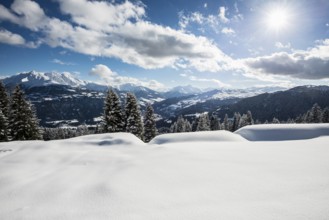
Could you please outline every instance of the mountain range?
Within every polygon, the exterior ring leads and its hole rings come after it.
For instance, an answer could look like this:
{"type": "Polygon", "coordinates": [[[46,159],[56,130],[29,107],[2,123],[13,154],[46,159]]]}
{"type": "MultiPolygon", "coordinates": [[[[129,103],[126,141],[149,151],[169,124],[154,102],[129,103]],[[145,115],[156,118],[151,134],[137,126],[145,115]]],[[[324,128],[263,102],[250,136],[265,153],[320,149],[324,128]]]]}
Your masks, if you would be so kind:
{"type": "Polygon", "coordinates": [[[171,122],[180,115],[191,116],[205,112],[209,112],[217,115],[222,118],[225,113],[231,115],[238,111],[242,113],[248,110],[252,111],[255,117],[260,120],[269,120],[274,117],[285,119],[288,117],[293,117],[312,106],[316,102],[329,106],[328,100],[325,96],[329,90],[329,86],[315,87],[307,86],[299,87],[288,90],[281,87],[270,87],[239,89],[233,89],[223,88],[203,90],[190,85],[184,86],[177,86],[165,92],[155,91],[146,87],[133,84],[113,85],[109,85],[85,81],[69,73],[46,72],[46,73],[33,71],[16,74],[1,80],[10,92],[18,83],[25,92],[28,99],[34,104],[41,125],[49,127],[70,125],[75,126],[82,124],[88,124],[93,125],[100,122],[103,109],[104,100],[107,90],[111,88],[117,92],[123,104],[127,92],[133,92],[139,101],[142,111],[148,102],[153,105],[156,115],[158,126],[169,126],[171,122]],[[289,103],[295,103],[294,106],[304,106],[297,109],[293,108],[289,103]],[[305,97],[309,97],[308,101],[305,103],[305,97]]]}

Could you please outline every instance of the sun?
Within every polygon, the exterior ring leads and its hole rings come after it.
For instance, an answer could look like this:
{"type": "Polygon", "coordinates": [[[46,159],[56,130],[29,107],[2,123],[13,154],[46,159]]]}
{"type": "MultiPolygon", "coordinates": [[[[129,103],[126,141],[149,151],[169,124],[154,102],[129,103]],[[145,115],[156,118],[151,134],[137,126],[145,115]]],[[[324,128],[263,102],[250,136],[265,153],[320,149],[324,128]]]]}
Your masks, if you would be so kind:
{"type": "Polygon", "coordinates": [[[290,14],[288,9],[287,8],[277,7],[275,8],[273,8],[266,13],[265,22],[265,23],[269,30],[276,31],[274,32],[279,32],[289,27],[290,19],[290,14]]]}

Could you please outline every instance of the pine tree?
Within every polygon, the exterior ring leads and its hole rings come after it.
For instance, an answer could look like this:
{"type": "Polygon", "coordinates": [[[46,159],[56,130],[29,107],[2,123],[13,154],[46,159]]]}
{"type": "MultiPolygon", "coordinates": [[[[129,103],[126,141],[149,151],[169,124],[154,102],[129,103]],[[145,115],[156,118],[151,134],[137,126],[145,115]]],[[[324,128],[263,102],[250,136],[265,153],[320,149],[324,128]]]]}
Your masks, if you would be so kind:
{"type": "Polygon", "coordinates": [[[201,115],[200,114],[197,127],[197,131],[209,131],[210,129],[210,122],[209,118],[208,113],[206,113],[201,115]]]}
{"type": "Polygon", "coordinates": [[[3,113],[1,109],[0,110],[0,142],[6,141],[10,140],[9,139],[8,122],[6,117],[3,113]]]}
{"type": "Polygon", "coordinates": [[[4,86],[1,80],[0,83],[0,109],[5,117],[8,119],[9,115],[9,98],[4,86]]]}
{"type": "Polygon", "coordinates": [[[36,140],[41,139],[41,134],[38,123],[40,123],[36,117],[35,111],[31,103],[26,101],[24,97],[24,93],[22,91],[19,86],[16,86],[12,96],[10,108],[9,126],[10,130],[11,138],[14,140],[36,140]]]}
{"type": "Polygon", "coordinates": [[[153,107],[149,104],[148,104],[146,108],[144,119],[144,141],[147,142],[148,142],[154,138],[157,134],[156,122],[155,119],[153,107]]]}
{"type": "Polygon", "coordinates": [[[280,121],[275,117],[273,117],[272,122],[272,124],[280,124],[280,121]]]}
{"type": "Polygon", "coordinates": [[[327,106],[323,111],[322,118],[322,122],[325,123],[329,123],[329,109],[327,106]]]}
{"type": "Polygon", "coordinates": [[[186,119],[185,120],[185,132],[192,132],[192,126],[190,122],[186,119]]]}
{"type": "Polygon", "coordinates": [[[126,124],[125,129],[126,131],[131,133],[135,135],[141,139],[143,138],[143,125],[140,112],[139,105],[138,105],[136,97],[131,93],[127,93],[125,111],[126,124]]]}
{"type": "Polygon", "coordinates": [[[220,123],[217,117],[218,116],[212,115],[210,119],[210,130],[220,130],[220,123]]]}
{"type": "Polygon", "coordinates": [[[308,122],[311,123],[321,123],[322,121],[322,111],[320,107],[316,102],[311,109],[309,115],[308,122]]]}
{"type": "Polygon", "coordinates": [[[234,113],[233,123],[232,128],[232,132],[233,132],[239,129],[239,125],[241,116],[239,112],[238,113],[234,113]]]}
{"type": "Polygon", "coordinates": [[[180,115],[177,120],[176,124],[176,128],[175,133],[177,133],[186,132],[186,128],[185,121],[182,115],[180,115]]]}
{"type": "Polygon", "coordinates": [[[229,130],[229,125],[228,116],[226,113],[225,115],[223,123],[223,126],[224,130],[229,130]]]}
{"type": "Polygon", "coordinates": [[[109,90],[104,105],[105,105],[104,109],[103,118],[103,128],[104,132],[120,132],[124,131],[124,119],[122,111],[121,106],[120,100],[118,96],[113,90],[109,90]]]}
{"type": "Polygon", "coordinates": [[[253,125],[254,124],[254,120],[253,120],[251,111],[247,111],[247,121],[248,125],[253,125]]]}

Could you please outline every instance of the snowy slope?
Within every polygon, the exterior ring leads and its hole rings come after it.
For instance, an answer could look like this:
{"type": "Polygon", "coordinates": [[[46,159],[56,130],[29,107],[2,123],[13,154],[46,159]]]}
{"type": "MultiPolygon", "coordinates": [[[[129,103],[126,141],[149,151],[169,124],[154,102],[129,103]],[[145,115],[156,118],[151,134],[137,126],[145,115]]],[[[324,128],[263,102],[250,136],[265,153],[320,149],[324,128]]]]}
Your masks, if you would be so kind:
{"type": "Polygon", "coordinates": [[[321,136],[329,136],[329,124],[276,124],[268,125],[262,124],[264,125],[259,125],[247,126],[240,129],[235,132],[235,133],[240,135],[248,140],[253,141],[271,141],[294,140],[298,140],[314,138],[321,136]]]}
{"type": "MultiPolygon", "coordinates": [[[[222,141],[208,141],[200,136],[203,141],[173,142],[180,139],[181,134],[176,134],[170,137],[171,142],[166,144],[144,144],[132,135],[122,133],[85,136],[73,139],[47,142],[35,141],[0,143],[0,219],[71,219],[124,219],[162,220],[195,219],[248,219],[252,220],[277,219],[329,219],[328,203],[329,199],[329,149],[328,145],[329,135],[312,139],[276,142],[222,141]]],[[[212,140],[220,133],[202,133],[212,140]]]]}

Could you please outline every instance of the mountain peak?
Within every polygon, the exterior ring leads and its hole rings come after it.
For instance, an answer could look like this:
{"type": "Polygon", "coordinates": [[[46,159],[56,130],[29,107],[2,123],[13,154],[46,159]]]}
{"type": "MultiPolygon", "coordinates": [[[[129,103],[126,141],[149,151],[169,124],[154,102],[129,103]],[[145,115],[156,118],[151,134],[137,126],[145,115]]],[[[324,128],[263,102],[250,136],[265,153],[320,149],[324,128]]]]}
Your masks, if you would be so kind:
{"type": "Polygon", "coordinates": [[[82,80],[80,80],[73,75],[67,72],[62,73],[54,72],[38,72],[34,70],[27,72],[19,73],[13,76],[8,77],[4,79],[3,78],[4,83],[8,86],[14,86],[19,84],[24,86],[25,87],[29,88],[41,86],[51,85],[55,84],[60,85],[66,85],[70,86],[75,87],[81,86],[86,84],[86,82],[82,80]]]}

